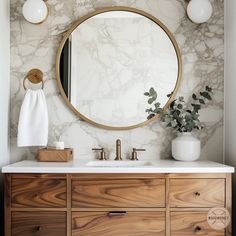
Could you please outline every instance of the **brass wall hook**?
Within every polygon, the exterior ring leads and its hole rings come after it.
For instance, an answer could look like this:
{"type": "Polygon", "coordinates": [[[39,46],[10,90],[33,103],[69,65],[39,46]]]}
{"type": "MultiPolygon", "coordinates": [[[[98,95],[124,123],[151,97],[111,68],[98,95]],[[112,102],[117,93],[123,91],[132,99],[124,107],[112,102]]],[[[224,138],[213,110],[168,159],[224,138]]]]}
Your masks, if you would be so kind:
{"type": "Polygon", "coordinates": [[[23,86],[26,91],[27,89],[25,85],[26,80],[28,79],[31,83],[35,84],[42,83],[42,89],[44,88],[43,73],[41,70],[37,69],[33,69],[29,71],[25,77],[23,81],[23,86]]]}

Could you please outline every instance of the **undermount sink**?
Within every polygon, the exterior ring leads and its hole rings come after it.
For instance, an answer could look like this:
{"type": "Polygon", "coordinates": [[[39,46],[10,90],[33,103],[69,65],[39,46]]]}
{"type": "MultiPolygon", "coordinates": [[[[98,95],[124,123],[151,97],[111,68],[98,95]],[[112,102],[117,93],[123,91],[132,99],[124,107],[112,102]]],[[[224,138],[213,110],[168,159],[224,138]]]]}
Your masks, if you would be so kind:
{"type": "Polygon", "coordinates": [[[151,164],[150,162],[144,161],[91,161],[87,163],[86,166],[95,167],[137,167],[150,166],[151,164]]]}

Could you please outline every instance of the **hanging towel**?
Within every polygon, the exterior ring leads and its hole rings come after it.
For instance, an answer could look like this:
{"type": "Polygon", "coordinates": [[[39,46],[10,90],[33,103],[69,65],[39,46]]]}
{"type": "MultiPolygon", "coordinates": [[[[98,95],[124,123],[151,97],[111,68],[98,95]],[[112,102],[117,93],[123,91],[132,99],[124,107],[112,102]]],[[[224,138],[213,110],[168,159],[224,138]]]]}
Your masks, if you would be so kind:
{"type": "Polygon", "coordinates": [[[42,89],[36,90],[32,90],[28,89],[27,91],[21,107],[18,128],[18,147],[33,146],[47,146],[48,140],[48,113],[46,101],[44,93],[42,89]]]}

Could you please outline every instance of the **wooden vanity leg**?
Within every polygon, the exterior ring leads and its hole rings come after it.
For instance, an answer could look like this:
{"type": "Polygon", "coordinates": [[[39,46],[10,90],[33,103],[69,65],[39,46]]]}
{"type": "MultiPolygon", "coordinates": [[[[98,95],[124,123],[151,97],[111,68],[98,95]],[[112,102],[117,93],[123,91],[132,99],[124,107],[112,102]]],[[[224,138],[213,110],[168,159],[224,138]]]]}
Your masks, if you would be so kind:
{"type": "Polygon", "coordinates": [[[4,234],[6,236],[11,236],[11,175],[9,174],[4,174],[4,227],[5,225],[4,234]]]}
{"type": "Polygon", "coordinates": [[[226,174],[226,206],[225,206],[226,208],[229,212],[231,217],[231,221],[229,225],[226,229],[226,236],[231,236],[232,234],[232,174],[226,174]]]}
{"type": "Polygon", "coordinates": [[[170,183],[168,175],[166,178],[166,236],[171,236],[171,232],[170,217],[170,212],[169,197],[169,193],[170,183]]]}
{"type": "Polygon", "coordinates": [[[71,212],[71,175],[69,174],[67,174],[67,236],[71,236],[72,234],[72,224],[71,217],[72,219],[71,212]]]}

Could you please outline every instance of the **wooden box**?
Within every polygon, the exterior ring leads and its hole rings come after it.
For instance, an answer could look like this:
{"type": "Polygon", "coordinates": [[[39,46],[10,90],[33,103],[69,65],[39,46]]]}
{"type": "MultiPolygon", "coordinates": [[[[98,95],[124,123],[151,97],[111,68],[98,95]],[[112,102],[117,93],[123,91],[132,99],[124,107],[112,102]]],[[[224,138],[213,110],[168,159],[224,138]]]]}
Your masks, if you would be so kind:
{"type": "Polygon", "coordinates": [[[63,150],[59,150],[51,148],[46,148],[44,149],[39,149],[37,155],[37,160],[40,162],[67,162],[73,159],[73,149],[71,148],[66,148],[63,150]]]}

